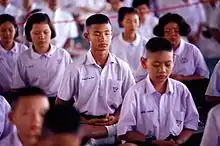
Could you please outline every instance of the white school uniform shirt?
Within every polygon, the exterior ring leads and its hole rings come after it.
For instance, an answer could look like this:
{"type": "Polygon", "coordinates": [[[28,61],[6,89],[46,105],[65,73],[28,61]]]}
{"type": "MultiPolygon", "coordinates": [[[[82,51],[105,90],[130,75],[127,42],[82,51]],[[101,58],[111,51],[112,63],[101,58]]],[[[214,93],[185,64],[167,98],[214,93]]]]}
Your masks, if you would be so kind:
{"type": "Polygon", "coordinates": [[[211,28],[215,28],[219,30],[220,30],[220,24],[219,20],[220,16],[220,8],[218,8],[220,7],[216,8],[214,12],[211,14],[213,14],[211,18],[210,19],[209,25],[211,28]]]}
{"type": "Polygon", "coordinates": [[[1,141],[0,140],[0,145],[3,146],[23,146],[23,143],[22,145],[21,141],[18,136],[16,130],[14,132],[9,135],[4,139],[1,141]]]}
{"type": "Polygon", "coordinates": [[[18,57],[20,54],[28,49],[27,46],[24,45],[20,43],[16,42],[14,42],[14,47],[9,51],[5,50],[0,44],[0,67],[1,65],[0,74],[0,92],[2,92],[11,88],[12,80],[12,74],[15,68],[15,65],[17,61],[18,57]]]}
{"type": "Polygon", "coordinates": [[[62,79],[62,77],[67,66],[67,65],[71,63],[71,58],[68,52],[62,48],[58,48],[52,45],[51,44],[49,52],[45,53],[46,54],[41,55],[37,53],[31,48],[26,51],[19,56],[13,75],[13,79],[12,88],[14,89],[23,87],[28,86],[37,86],[44,90],[48,97],[53,97],[57,95],[59,85],[62,79]]]}
{"type": "Polygon", "coordinates": [[[162,95],[156,91],[150,80],[148,75],[147,78],[138,83],[131,88],[129,90],[126,94],[125,98],[122,105],[120,117],[119,121],[117,125],[117,135],[123,135],[130,131],[138,131],[142,133],[146,136],[155,136],[159,140],[163,140],[167,138],[171,134],[174,136],[178,136],[184,128],[195,130],[197,130],[198,123],[199,117],[196,107],[190,92],[185,85],[178,81],[172,79],[168,79],[168,82],[166,92],[162,95]]]}
{"type": "Polygon", "coordinates": [[[78,31],[76,23],[74,19],[70,13],[63,10],[59,8],[55,11],[55,12],[51,10],[47,7],[45,7],[44,11],[48,14],[52,22],[55,22],[54,25],[56,33],[56,37],[52,40],[52,44],[53,44],[59,48],[60,48],[64,47],[65,43],[66,43],[67,39],[72,38],[72,39],[78,36],[78,31]],[[68,22],[63,22],[65,21],[70,21],[68,22]]]}
{"type": "Polygon", "coordinates": [[[211,96],[215,96],[219,97],[220,95],[220,60],[216,65],[211,77],[206,91],[206,95],[211,96]]]}
{"type": "Polygon", "coordinates": [[[149,15],[148,13],[145,17],[147,18],[145,18],[145,22],[142,24],[140,24],[140,26],[138,30],[139,34],[144,37],[149,39],[153,37],[154,37],[153,31],[154,27],[158,24],[159,21],[157,17],[153,15],[155,14],[151,13],[149,15]]]}
{"type": "MultiPolygon", "coordinates": [[[[219,58],[220,56],[220,50],[219,52],[220,45],[213,37],[211,38],[205,38],[202,34],[196,44],[198,46],[202,53],[205,58],[219,58]]],[[[219,19],[219,18],[220,17],[216,16],[216,12],[220,7],[220,1],[216,2],[215,7],[212,7],[210,3],[207,3],[203,4],[207,17],[207,22],[208,26],[210,26],[216,28],[216,24],[218,24],[218,21],[215,21],[219,19]]]]}
{"type": "Polygon", "coordinates": [[[18,17],[22,15],[22,10],[18,7],[14,6],[14,5],[9,3],[6,7],[5,7],[1,5],[0,6],[0,14],[9,14],[13,16],[17,19],[18,19],[18,17]]]}
{"type": "Polygon", "coordinates": [[[8,115],[11,109],[10,105],[9,104],[3,96],[0,96],[0,144],[1,146],[5,146],[7,145],[2,145],[1,142],[2,141],[5,139],[14,132],[15,128],[16,127],[12,124],[10,122],[8,118],[8,115]]]}
{"type": "Polygon", "coordinates": [[[111,46],[111,52],[121,59],[128,63],[133,73],[135,73],[138,68],[141,64],[140,60],[142,56],[144,56],[146,53],[146,49],[145,47],[147,43],[147,39],[141,36],[137,33],[136,34],[136,38],[132,43],[128,42],[123,39],[123,33],[120,33],[119,35],[113,38],[111,46]]]}
{"type": "Polygon", "coordinates": [[[216,106],[210,110],[208,116],[205,128],[201,142],[200,146],[219,146],[220,144],[220,115],[219,117],[220,109],[220,105],[218,105],[216,106]]]}
{"type": "Polygon", "coordinates": [[[192,44],[187,42],[182,39],[181,38],[180,45],[175,51],[174,54],[176,56],[173,69],[171,74],[178,75],[188,76],[193,75],[198,75],[204,77],[209,78],[209,71],[203,56],[199,49],[195,46],[192,44]]]}
{"type": "Polygon", "coordinates": [[[82,58],[77,62],[69,65],[65,72],[64,77],[58,92],[58,96],[61,100],[68,101],[72,98],[74,98],[74,105],[81,113],[85,113],[87,115],[92,115],[96,116],[98,115],[113,114],[119,107],[122,103],[124,97],[127,91],[135,82],[129,67],[127,63],[121,60],[112,54],[110,53],[107,61],[103,69],[96,64],[95,60],[92,55],[91,51],[89,50],[86,56],[82,58]]]}

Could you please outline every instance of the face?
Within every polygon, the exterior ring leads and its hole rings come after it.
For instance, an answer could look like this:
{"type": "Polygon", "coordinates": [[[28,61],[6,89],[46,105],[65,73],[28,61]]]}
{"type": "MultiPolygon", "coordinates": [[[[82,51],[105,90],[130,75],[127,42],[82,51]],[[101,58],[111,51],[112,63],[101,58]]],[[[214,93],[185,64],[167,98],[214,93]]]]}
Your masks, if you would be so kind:
{"type": "Polygon", "coordinates": [[[129,14],[126,14],[122,22],[122,24],[125,30],[125,32],[133,33],[136,32],[138,28],[140,23],[139,20],[139,16],[137,14],[133,13],[129,14]]]}
{"type": "Polygon", "coordinates": [[[156,83],[161,83],[165,82],[170,75],[172,71],[173,65],[173,52],[164,51],[161,51],[153,53],[148,53],[148,55],[147,59],[143,59],[142,57],[142,66],[147,70],[152,81],[156,83]]]}
{"type": "Polygon", "coordinates": [[[51,30],[48,24],[42,23],[38,24],[33,24],[33,25],[32,29],[30,33],[32,42],[36,49],[37,48],[49,48],[51,37],[51,30]]]}
{"type": "Polygon", "coordinates": [[[9,44],[7,43],[12,43],[14,41],[16,30],[13,24],[9,22],[6,22],[0,25],[0,36],[1,42],[5,43],[9,44]]]}
{"type": "Polygon", "coordinates": [[[149,11],[149,9],[147,5],[145,4],[141,4],[143,5],[139,5],[137,8],[138,15],[142,18],[142,17],[146,17],[145,16],[149,11]]]}
{"type": "Polygon", "coordinates": [[[173,22],[172,22],[168,23],[168,24],[164,26],[164,37],[168,40],[170,41],[174,48],[177,48],[175,47],[179,46],[180,42],[180,38],[181,38],[179,31],[180,31],[179,28],[178,24],[173,22]]]}
{"type": "Polygon", "coordinates": [[[55,10],[59,7],[59,0],[48,0],[48,4],[50,9],[55,10]]]}
{"type": "Polygon", "coordinates": [[[87,27],[87,32],[84,34],[86,39],[90,41],[92,51],[93,50],[98,51],[102,51],[109,50],[109,47],[111,43],[112,35],[112,28],[110,24],[109,23],[107,24],[95,24],[91,26],[88,29],[87,27]]]}
{"type": "Polygon", "coordinates": [[[9,1],[10,0],[0,0],[0,4],[4,6],[8,5],[9,1]]]}
{"type": "Polygon", "coordinates": [[[32,96],[19,99],[14,110],[10,115],[12,116],[8,118],[12,119],[11,120],[13,124],[17,127],[19,134],[26,137],[26,138],[33,139],[33,140],[37,138],[41,134],[41,130],[43,122],[44,116],[46,112],[49,108],[49,103],[47,97],[38,95],[34,96],[32,96]]]}
{"type": "Polygon", "coordinates": [[[109,1],[113,9],[116,8],[117,9],[121,2],[120,0],[111,0],[109,1]]]}
{"type": "Polygon", "coordinates": [[[39,141],[37,145],[38,146],[80,146],[80,138],[76,136],[65,134],[54,134],[56,135],[47,136],[49,137],[39,140],[39,141]]]}

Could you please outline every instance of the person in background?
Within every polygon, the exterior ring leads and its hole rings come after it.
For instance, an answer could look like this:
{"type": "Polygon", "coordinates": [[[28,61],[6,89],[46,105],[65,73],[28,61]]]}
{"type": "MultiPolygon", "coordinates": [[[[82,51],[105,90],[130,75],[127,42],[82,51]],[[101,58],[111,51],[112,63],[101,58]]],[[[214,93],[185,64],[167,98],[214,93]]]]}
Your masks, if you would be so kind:
{"type": "Polygon", "coordinates": [[[9,14],[16,18],[16,21],[22,14],[22,10],[18,7],[14,5],[9,1],[11,0],[0,0],[0,14],[9,14]]]}
{"type": "Polygon", "coordinates": [[[120,139],[129,143],[133,143],[138,145],[151,146],[175,146],[184,145],[188,146],[187,141],[192,135],[195,130],[197,130],[199,117],[194,101],[190,92],[184,84],[176,80],[169,78],[173,68],[175,58],[173,52],[172,44],[167,39],[160,37],[151,38],[146,45],[147,52],[146,57],[141,59],[142,65],[143,67],[148,73],[147,77],[128,90],[122,105],[120,117],[117,126],[117,133],[120,139]]]}
{"type": "Polygon", "coordinates": [[[18,35],[18,27],[16,21],[14,17],[8,14],[4,14],[0,15],[0,67],[1,65],[0,74],[0,81],[1,79],[0,86],[0,94],[2,94],[7,100],[11,100],[9,98],[12,85],[12,75],[15,68],[15,66],[17,62],[17,60],[20,54],[28,49],[25,45],[22,44],[15,41],[15,39],[18,35]]]}
{"type": "Polygon", "coordinates": [[[73,48],[74,42],[74,38],[78,37],[78,29],[75,21],[71,13],[64,11],[60,6],[60,0],[48,0],[48,6],[43,9],[43,11],[47,13],[51,20],[52,21],[53,21],[55,29],[57,35],[56,36],[52,41],[53,44],[59,48],[62,48],[69,49],[73,48]]]}
{"type": "Polygon", "coordinates": [[[119,27],[118,20],[118,13],[119,9],[123,6],[123,1],[125,0],[107,0],[107,1],[110,5],[110,9],[104,12],[103,13],[108,16],[111,21],[112,26],[113,30],[113,36],[115,36],[122,32],[121,28],[119,27]]]}
{"type": "MultiPolygon", "coordinates": [[[[207,60],[208,61],[211,59],[212,60],[216,59],[214,60],[218,61],[220,57],[220,50],[219,52],[220,45],[218,41],[217,41],[212,33],[212,29],[214,29],[210,27],[213,27],[212,22],[214,25],[218,24],[217,20],[218,22],[219,17],[214,14],[217,12],[220,6],[220,1],[218,0],[209,0],[209,2],[206,1],[203,5],[206,13],[207,19],[207,21],[200,26],[200,36],[198,41],[196,44],[199,48],[201,51],[203,55],[207,60]]],[[[206,62],[208,63],[210,62],[206,62]]]]}
{"type": "Polygon", "coordinates": [[[147,42],[147,39],[141,36],[137,31],[140,24],[139,17],[136,10],[134,8],[128,7],[123,7],[119,9],[119,14],[118,21],[119,25],[124,29],[122,33],[121,33],[117,36],[113,38],[110,51],[118,57],[128,63],[131,69],[133,74],[134,74],[139,66],[141,66],[140,62],[140,58],[145,54],[145,46],[147,42]]]}
{"type": "Polygon", "coordinates": [[[13,97],[12,104],[12,108],[8,116],[11,123],[15,125],[16,126],[16,130],[1,141],[0,140],[0,145],[3,146],[35,146],[41,134],[42,125],[43,123],[43,119],[45,114],[49,108],[49,102],[47,97],[45,93],[40,88],[34,87],[27,87],[25,88],[21,88],[16,90],[13,97]]]}
{"type": "Polygon", "coordinates": [[[91,49],[87,52],[86,56],[82,58],[78,61],[68,66],[65,72],[64,77],[59,89],[58,96],[56,103],[59,104],[63,104],[68,103],[72,100],[74,100],[73,104],[79,111],[84,124],[86,137],[98,139],[99,138],[104,138],[96,141],[96,144],[114,144],[115,137],[116,133],[116,125],[115,125],[118,121],[120,110],[121,105],[125,94],[130,87],[134,84],[134,79],[131,71],[128,64],[115,56],[115,55],[109,52],[109,48],[111,43],[112,37],[112,29],[111,25],[110,20],[106,15],[100,14],[95,14],[86,19],[86,31],[84,36],[90,43],[91,49]]]}
{"type": "Polygon", "coordinates": [[[81,140],[81,131],[80,133],[81,128],[80,123],[80,114],[73,106],[67,105],[55,105],[54,107],[50,108],[47,112],[44,117],[44,121],[42,133],[40,139],[37,144],[37,146],[80,146],[81,140]]]}
{"type": "Polygon", "coordinates": [[[153,37],[154,37],[153,31],[154,27],[158,24],[159,20],[158,19],[154,14],[155,13],[150,12],[150,8],[149,10],[150,5],[150,1],[148,0],[136,0],[138,1],[133,1],[133,7],[137,10],[140,20],[140,26],[138,30],[138,31],[140,34],[142,36],[149,39],[153,37]]]}
{"type": "MultiPolygon", "coordinates": [[[[190,27],[186,22],[180,15],[176,14],[168,13],[160,18],[157,26],[155,26],[154,30],[154,34],[157,36],[163,37],[170,41],[171,42],[174,53],[175,59],[174,66],[172,70],[171,78],[181,81],[188,81],[202,79],[209,78],[209,71],[203,56],[199,49],[194,45],[185,41],[182,37],[188,35],[190,31],[190,27]]],[[[139,76],[144,77],[144,73],[146,78],[146,71],[145,73],[142,68],[138,71],[138,76],[136,74],[136,80],[137,78],[140,82],[140,78],[139,76]]]]}
{"type": "Polygon", "coordinates": [[[26,39],[33,44],[30,48],[19,56],[16,65],[15,70],[13,74],[13,78],[12,89],[15,89],[23,87],[32,86],[37,86],[44,90],[49,98],[51,104],[53,105],[57,95],[58,89],[64,73],[65,69],[72,61],[71,57],[67,51],[61,48],[57,48],[57,47],[51,44],[51,39],[55,38],[56,35],[55,30],[48,15],[44,13],[35,13],[29,17],[26,23],[25,28],[26,39]]]}

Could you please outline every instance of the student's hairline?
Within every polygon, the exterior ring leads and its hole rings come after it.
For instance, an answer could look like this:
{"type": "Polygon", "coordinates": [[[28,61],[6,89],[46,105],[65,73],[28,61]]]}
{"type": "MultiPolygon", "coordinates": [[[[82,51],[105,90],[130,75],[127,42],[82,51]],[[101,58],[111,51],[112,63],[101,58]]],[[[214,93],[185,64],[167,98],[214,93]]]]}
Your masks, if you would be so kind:
{"type": "Polygon", "coordinates": [[[46,95],[42,93],[43,94],[38,93],[40,94],[26,95],[19,95],[16,100],[12,101],[11,106],[11,110],[14,111],[18,105],[19,102],[23,99],[24,99],[28,98],[33,99],[33,97],[42,98],[47,98],[47,95],[46,95]]]}

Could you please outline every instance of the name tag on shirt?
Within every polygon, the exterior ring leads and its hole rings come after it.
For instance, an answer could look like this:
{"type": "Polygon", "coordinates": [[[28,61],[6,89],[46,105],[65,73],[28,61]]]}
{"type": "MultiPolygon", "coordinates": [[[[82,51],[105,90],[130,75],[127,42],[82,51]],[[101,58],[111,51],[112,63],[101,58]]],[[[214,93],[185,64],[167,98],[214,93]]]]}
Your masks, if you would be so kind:
{"type": "Polygon", "coordinates": [[[82,80],[89,80],[94,78],[96,77],[84,77],[86,78],[82,78],[82,80]]]}

